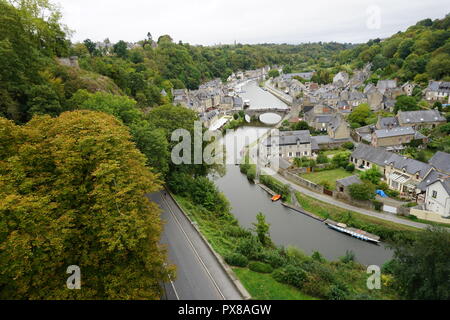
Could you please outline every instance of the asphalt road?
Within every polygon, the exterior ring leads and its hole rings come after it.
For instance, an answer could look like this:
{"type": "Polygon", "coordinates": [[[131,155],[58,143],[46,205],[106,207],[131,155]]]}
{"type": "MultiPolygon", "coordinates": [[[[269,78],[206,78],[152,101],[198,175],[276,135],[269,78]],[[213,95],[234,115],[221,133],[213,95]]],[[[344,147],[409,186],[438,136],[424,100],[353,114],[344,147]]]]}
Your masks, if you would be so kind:
{"type": "Polygon", "coordinates": [[[148,195],[150,200],[157,203],[163,211],[162,218],[165,223],[161,242],[168,246],[168,259],[170,264],[176,265],[177,269],[177,275],[175,279],[169,283],[164,284],[166,291],[166,299],[171,300],[242,300],[241,295],[216,258],[187,218],[182,213],[168,193],[166,196],[161,192],[148,195]]]}

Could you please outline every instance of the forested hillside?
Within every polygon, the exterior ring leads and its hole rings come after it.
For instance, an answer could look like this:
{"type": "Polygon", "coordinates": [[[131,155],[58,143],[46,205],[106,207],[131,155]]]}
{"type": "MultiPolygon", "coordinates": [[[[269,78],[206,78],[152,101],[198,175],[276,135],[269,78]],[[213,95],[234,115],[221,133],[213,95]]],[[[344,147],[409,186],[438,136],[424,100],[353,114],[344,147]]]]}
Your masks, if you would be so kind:
{"type": "Polygon", "coordinates": [[[404,32],[399,32],[392,36],[386,39],[374,39],[364,44],[348,50],[341,51],[337,56],[336,66],[343,67],[348,66],[352,69],[361,67],[365,64],[369,62],[373,63],[372,69],[374,73],[371,80],[375,81],[379,78],[397,78],[404,82],[409,81],[414,81],[420,84],[426,84],[430,80],[450,80],[450,14],[444,18],[432,21],[431,19],[425,19],[410,27],[404,32]]]}

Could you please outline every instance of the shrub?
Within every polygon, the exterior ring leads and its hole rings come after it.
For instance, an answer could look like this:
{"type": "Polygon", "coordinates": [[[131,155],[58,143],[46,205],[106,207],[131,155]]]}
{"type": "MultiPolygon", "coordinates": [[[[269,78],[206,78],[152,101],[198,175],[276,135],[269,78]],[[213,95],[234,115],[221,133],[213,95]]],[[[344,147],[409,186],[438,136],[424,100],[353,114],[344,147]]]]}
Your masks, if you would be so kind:
{"type": "Polygon", "coordinates": [[[255,272],[262,273],[272,273],[273,271],[273,269],[271,265],[262,262],[256,261],[254,261],[249,263],[249,269],[255,272]]]}
{"type": "Polygon", "coordinates": [[[331,185],[328,181],[324,180],[320,182],[319,185],[323,186],[325,189],[329,190],[331,189],[331,185]]]}
{"type": "Polygon", "coordinates": [[[325,260],[321,254],[320,252],[316,251],[314,251],[311,257],[312,257],[312,259],[317,261],[320,262],[324,262],[325,260]]]}
{"type": "Polygon", "coordinates": [[[293,261],[297,263],[301,263],[301,262],[310,260],[311,258],[304,253],[304,252],[297,248],[292,246],[289,246],[286,250],[286,254],[289,259],[289,260],[293,261]]]}
{"type": "Polygon", "coordinates": [[[242,267],[246,267],[248,264],[248,259],[244,256],[242,254],[236,253],[231,253],[233,254],[226,255],[224,258],[224,259],[229,265],[233,266],[242,267]]]}
{"type": "Polygon", "coordinates": [[[353,150],[354,148],[354,143],[350,142],[347,142],[343,144],[342,147],[349,150],[353,150]]]}
{"type": "Polygon", "coordinates": [[[250,259],[257,259],[261,252],[263,248],[261,244],[257,238],[253,236],[250,236],[252,237],[242,239],[239,243],[237,248],[237,252],[245,256],[250,259]]]}
{"type": "Polygon", "coordinates": [[[315,297],[326,298],[329,292],[329,285],[323,281],[322,282],[320,278],[318,275],[308,274],[307,278],[303,284],[302,288],[302,292],[315,297]]]}
{"type": "Polygon", "coordinates": [[[396,263],[395,260],[392,259],[384,263],[381,270],[383,274],[393,274],[396,267],[396,263]]]}
{"type": "Polygon", "coordinates": [[[301,288],[307,276],[306,272],[304,270],[297,266],[292,265],[288,265],[285,267],[281,268],[274,271],[272,275],[275,280],[282,283],[288,284],[294,286],[298,288],[301,288]]]}
{"type": "Polygon", "coordinates": [[[388,190],[385,191],[385,192],[389,197],[394,198],[398,197],[399,195],[399,191],[395,190],[388,189],[388,190]]]}
{"type": "Polygon", "coordinates": [[[321,151],[318,156],[316,160],[318,164],[324,164],[329,162],[329,158],[324,154],[321,151]]]}
{"type": "Polygon", "coordinates": [[[355,165],[353,163],[349,163],[346,167],[345,170],[349,172],[354,172],[355,168],[355,165]]]}
{"type": "Polygon", "coordinates": [[[373,200],[372,203],[374,207],[375,210],[377,211],[381,211],[382,207],[383,207],[383,203],[379,201],[375,200],[373,200]]]}
{"type": "Polygon", "coordinates": [[[256,167],[254,166],[250,166],[250,167],[247,171],[247,176],[248,180],[249,180],[253,182],[255,180],[256,176],[256,167]]]}
{"type": "Polygon", "coordinates": [[[384,191],[386,193],[389,189],[389,187],[387,183],[383,182],[382,182],[378,184],[377,188],[380,190],[384,191]]]}
{"type": "Polygon", "coordinates": [[[230,236],[230,237],[241,238],[249,237],[253,234],[251,232],[239,226],[230,225],[232,226],[227,226],[225,230],[224,231],[225,235],[230,236]]]}
{"type": "Polygon", "coordinates": [[[350,250],[351,251],[347,250],[345,255],[344,256],[340,258],[340,261],[344,263],[347,263],[355,261],[355,256],[354,252],[350,250]]]}
{"type": "Polygon", "coordinates": [[[264,250],[260,255],[258,259],[259,260],[269,264],[270,265],[274,268],[278,268],[283,266],[287,261],[286,257],[281,254],[278,250],[264,250]]]}
{"type": "Polygon", "coordinates": [[[348,296],[349,292],[347,287],[341,284],[339,285],[340,284],[331,286],[329,293],[327,298],[330,300],[346,300],[348,296]]]}
{"type": "Polygon", "coordinates": [[[334,164],[338,167],[340,167],[345,168],[348,164],[351,153],[352,152],[346,151],[345,152],[341,152],[334,155],[332,159],[333,164],[334,164]]]}
{"type": "Polygon", "coordinates": [[[352,199],[359,200],[370,200],[375,198],[375,190],[374,186],[369,183],[361,183],[359,184],[353,184],[349,186],[349,192],[352,199]]]}
{"type": "Polygon", "coordinates": [[[327,264],[313,260],[308,260],[310,261],[305,261],[299,266],[309,274],[313,275],[317,278],[319,278],[324,281],[328,283],[335,283],[336,279],[336,272],[327,264]]]}

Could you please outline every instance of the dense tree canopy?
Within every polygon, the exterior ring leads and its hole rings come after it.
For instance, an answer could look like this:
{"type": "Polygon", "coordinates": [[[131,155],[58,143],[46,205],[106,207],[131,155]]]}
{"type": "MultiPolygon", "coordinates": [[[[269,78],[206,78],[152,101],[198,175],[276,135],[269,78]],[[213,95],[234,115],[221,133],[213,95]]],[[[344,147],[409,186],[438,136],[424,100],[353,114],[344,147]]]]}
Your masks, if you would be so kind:
{"type": "Polygon", "coordinates": [[[0,196],[2,200],[0,208],[0,265],[0,294],[1,298],[56,299],[158,299],[160,295],[159,281],[167,279],[167,271],[164,266],[165,255],[159,244],[161,225],[158,208],[144,197],[147,193],[156,191],[161,188],[159,178],[145,167],[145,158],[135,147],[126,128],[111,116],[91,111],[67,112],[52,120],[49,116],[36,117],[26,125],[20,127],[4,119],[0,119],[0,196]],[[81,269],[83,290],[66,290],[65,285],[67,277],[66,268],[71,265],[78,265],[81,269]]]}
{"type": "Polygon", "coordinates": [[[417,234],[417,239],[413,242],[403,242],[394,246],[395,252],[394,260],[390,263],[388,272],[394,273],[395,279],[394,287],[407,299],[432,300],[450,300],[450,294],[450,234],[446,229],[436,227],[417,234]]]}

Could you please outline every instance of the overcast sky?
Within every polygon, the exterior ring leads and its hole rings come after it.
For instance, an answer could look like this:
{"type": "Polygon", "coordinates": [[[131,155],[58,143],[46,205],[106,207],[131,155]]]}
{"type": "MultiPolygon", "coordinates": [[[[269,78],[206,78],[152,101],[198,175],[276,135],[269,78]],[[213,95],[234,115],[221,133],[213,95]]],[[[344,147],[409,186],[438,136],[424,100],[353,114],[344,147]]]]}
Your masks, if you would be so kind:
{"type": "Polygon", "coordinates": [[[61,5],[65,23],[74,33],[71,40],[78,41],[89,38],[95,41],[101,41],[108,37],[113,42],[120,40],[132,42],[144,39],[149,31],[155,39],[164,34],[170,34],[174,40],[203,45],[242,43],[296,43],[325,41],[348,42],[356,43],[365,42],[370,39],[387,37],[425,18],[441,18],[450,12],[450,0],[343,0],[339,1],[309,0],[153,0],[52,0],[61,5]]]}

